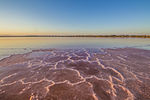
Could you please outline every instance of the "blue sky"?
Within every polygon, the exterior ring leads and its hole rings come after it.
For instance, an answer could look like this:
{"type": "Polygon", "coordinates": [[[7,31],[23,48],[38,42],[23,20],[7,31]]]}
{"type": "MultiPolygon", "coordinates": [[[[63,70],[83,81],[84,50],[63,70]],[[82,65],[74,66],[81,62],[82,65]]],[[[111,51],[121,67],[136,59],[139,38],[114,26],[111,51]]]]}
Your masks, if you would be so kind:
{"type": "Polygon", "coordinates": [[[48,34],[149,34],[150,32],[150,0],[0,0],[0,35],[18,35],[43,34],[41,35],[48,34]]]}

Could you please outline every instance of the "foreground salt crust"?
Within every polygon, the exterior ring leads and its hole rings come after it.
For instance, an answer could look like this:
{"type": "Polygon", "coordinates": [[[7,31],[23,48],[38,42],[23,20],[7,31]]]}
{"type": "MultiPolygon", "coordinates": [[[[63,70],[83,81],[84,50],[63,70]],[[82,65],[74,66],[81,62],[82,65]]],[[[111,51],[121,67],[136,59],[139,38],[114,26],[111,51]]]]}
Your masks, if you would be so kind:
{"type": "Polygon", "coordinates": [[[13,55],[9,57],[5,58],[0,61],[0,100],[135,100],[150,100],[150,51],[131,48],[119,48],[117,49],[57,49],[37,50],[24,54],[13,55]]]}

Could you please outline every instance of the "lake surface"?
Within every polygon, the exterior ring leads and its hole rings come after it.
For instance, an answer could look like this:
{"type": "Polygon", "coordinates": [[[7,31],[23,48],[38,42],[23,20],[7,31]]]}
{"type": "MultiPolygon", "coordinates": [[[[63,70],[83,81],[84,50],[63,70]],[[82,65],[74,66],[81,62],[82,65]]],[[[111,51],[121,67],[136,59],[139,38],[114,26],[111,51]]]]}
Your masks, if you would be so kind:
{"type": "Polygon", "coordinates": [[[150,39],[148,38],[104,38],[86,37],[1,37],[0,40],[0,59],[1,59],[8,56],[13,54],[24,53],[28,52],[32,50],[39,49],[57,48],[93,48],[121,48],[128,47],[137,48],[146,49],[150,50],[150,39]]]}

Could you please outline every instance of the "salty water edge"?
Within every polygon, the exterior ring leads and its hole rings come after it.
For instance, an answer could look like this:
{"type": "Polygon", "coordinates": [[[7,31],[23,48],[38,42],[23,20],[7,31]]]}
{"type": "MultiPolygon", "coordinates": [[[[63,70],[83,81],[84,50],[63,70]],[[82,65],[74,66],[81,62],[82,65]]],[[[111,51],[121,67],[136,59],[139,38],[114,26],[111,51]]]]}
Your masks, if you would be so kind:
{"type": "Polygon", "coordinates": [[[20,54],[29,52],[33,50],[44,49],[49,49],[53,48],[60,49],[64,49],[87,48],[125,48],[127,47],[145,49],[150,50],[150,39],[138,38],[97,38],[79,37],[4,37],[6,38],[2,37],[4,38],[0,38],[0,59],[7,57],[13,54],[20,54]]]}

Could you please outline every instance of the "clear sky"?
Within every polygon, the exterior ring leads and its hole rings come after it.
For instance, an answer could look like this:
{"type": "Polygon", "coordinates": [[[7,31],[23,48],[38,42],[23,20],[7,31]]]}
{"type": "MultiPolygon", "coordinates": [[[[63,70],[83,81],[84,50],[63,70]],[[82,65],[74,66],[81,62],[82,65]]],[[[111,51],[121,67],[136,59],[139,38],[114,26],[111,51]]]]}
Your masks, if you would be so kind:
{"type": "Polygon", "coordinates": [[[0,35],[29,35],[34,34],[32,35],[40,34],[44,35],[49,34],[63,34],[67,35],[74,34],[150,34],[150,0],[0,0],[0,35]]]}

